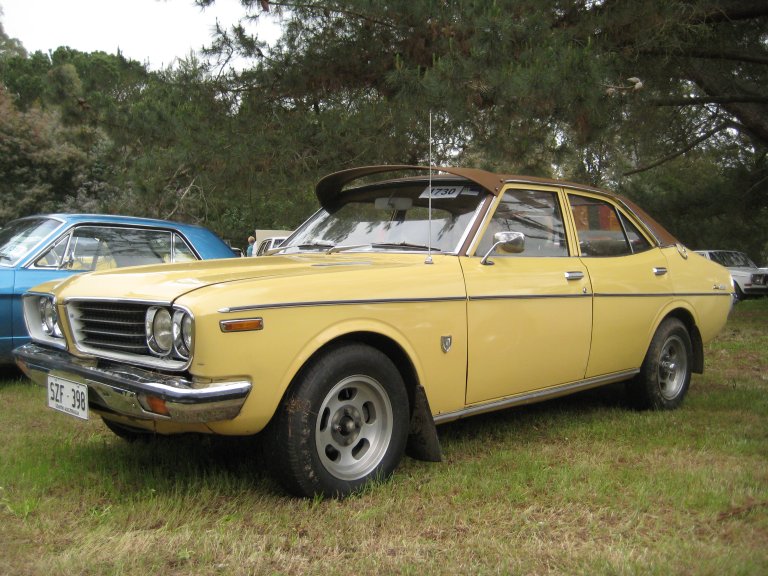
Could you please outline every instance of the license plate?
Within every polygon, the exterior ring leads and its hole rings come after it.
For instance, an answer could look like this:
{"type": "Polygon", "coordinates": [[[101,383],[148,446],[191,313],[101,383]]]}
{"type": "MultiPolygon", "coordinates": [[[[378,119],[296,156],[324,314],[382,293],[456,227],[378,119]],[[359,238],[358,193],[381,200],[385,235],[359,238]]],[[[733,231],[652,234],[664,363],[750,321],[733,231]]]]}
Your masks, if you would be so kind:
{"type": "Polygon", "coordinates": [[[49,375],[48,380],[48,398],[47,402],[49,407],[81,419],[88,420],[88,390],[87,386],[68,380],[58,377],[49,375]]]}

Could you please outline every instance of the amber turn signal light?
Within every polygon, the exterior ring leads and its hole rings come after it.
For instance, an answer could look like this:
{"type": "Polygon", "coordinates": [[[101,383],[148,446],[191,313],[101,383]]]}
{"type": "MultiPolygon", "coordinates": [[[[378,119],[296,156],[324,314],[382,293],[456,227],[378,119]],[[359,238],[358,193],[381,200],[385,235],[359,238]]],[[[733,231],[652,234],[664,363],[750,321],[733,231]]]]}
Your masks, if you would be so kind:
{"type": "Polygon", "coordinates": [[[255,331],[262,330],[264,325],[263,318],[249,318],[247,319],[243,319],[220,321],[220,327],[221,331],[227,333],[232,332],[255,331]]]}

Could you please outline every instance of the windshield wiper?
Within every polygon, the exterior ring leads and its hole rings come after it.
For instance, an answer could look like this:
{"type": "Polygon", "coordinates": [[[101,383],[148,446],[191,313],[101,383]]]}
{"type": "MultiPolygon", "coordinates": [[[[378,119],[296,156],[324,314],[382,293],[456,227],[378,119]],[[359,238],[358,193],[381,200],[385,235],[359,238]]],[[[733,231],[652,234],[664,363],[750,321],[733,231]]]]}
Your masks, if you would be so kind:
{"type": "Polygon", "coordinates": [[[331,248],[327,251],[327,254],[331,254],[335,253],[367,247],[371,246],[371,244],[352,244],[348,245],[338,245],[331,248]]]}
{"type": "Polygon", "coordinates": [[[333,244],[327,243],[304,243],[306,244],[286,245],[274,249],[274,253],[271,249],[269,254],[278,253],[289,248],[295,248],[301,250],[329,250],[335,247],[333,244]]]}
{"type": "MultiPolygon", "coordinates": [[[[401,242],[399,243],[375,243],[371,245],[374,248],[391,248],[396,249],[401,248],[405,248],[424,251],[430,250],[430,247],[426,246],[427,245],[414,244],[406,242],[401,242]]],[[[440,252],[441,250],[433,246],[431,250],[436,252],[440,252]]]]}

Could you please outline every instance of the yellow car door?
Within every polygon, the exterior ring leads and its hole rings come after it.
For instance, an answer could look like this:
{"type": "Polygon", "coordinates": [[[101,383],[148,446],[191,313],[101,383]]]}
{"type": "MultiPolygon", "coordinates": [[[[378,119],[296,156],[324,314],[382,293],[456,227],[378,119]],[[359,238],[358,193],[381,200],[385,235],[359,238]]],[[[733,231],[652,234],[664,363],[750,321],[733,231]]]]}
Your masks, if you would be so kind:
{"type": "Polygon", "coordinates": [[[468,365],[466,403],[472,404],[529,392],[584,379],[589,354],[592,323],[592,292],[587,269],[578,257],[570,256],[558,190],[528,186],[524,188],[509,188],[500,198],[474,256],[461,259],[468,298],[468,365]],[[509,255],[491,249],[495,232],[523,232],[526,245],[521,253],[509,255]],[[491,250],[490,258],[482,258],[491,250]]]}
{"type": "Polygon", "coordinates": [[[650,242],[628,215],[622,212],[613,202],[588,194],[569,193],[568,197],[582,260],[590,276],[594,298],[592,343],[589,363],[586,374],[587,378],[618,373],[639,368],[661,313],[673,297],[673,289],[667,267],[667,260],[661,249],[650,242]]]}

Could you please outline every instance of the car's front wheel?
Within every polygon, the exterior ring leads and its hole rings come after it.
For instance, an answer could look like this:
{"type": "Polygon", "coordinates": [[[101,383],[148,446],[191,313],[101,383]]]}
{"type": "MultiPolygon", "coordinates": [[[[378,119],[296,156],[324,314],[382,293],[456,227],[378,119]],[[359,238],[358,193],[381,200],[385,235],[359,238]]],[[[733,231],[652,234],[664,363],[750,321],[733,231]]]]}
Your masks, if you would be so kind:
{"type": "Polygon", "coordinates": [[[152,433],[142,429],[131,427],[105,418],[101,418],[108,429],[121,438],[129,442],[142,441],[147,441],[152,439],[154,435],[152,433]]]}
{"type": "Polygon", "coordinates": [[[735,293],[734,297],[736,302],[740,302],[746,299],[746,295],[745,294],[741,288],[738,283],[734,282],[734,287],[735,293]]]}
{"type": "Polygon", "coordinates": [[[272,426],[271,448],[277,477],[289,492],[302,496],[344,496],[375,479],[384,479],[391,475],[402,457],[408,433],[409,413],[408,398],[401,375],[390,359],[381,352],[369,346],[357,343],[345,343],[326,350],[304,370],[287,394],[272,426]]]}
{"type": "Polygon", "coordinates": [[[677,408],[683,401],[689,387],[692,368],[692,347],[690,335],[685,325],[679,319],[669,318],[661,323],[652,340],[639,373],[628,385],[630,398],[635,406],[642,409],[658,409],[665,410],[677,408]]]}

